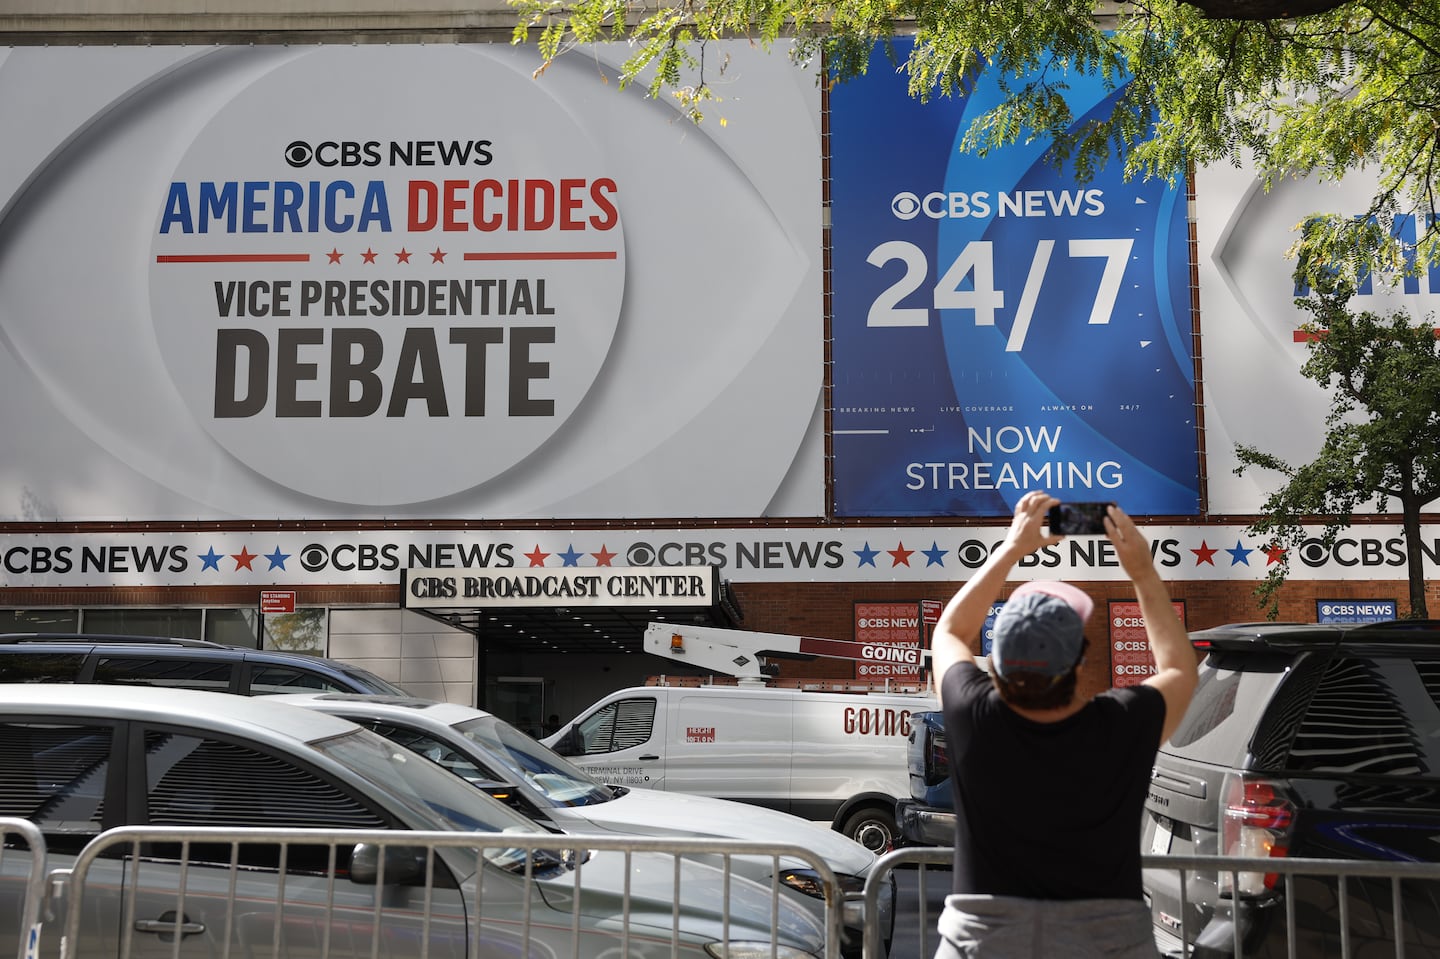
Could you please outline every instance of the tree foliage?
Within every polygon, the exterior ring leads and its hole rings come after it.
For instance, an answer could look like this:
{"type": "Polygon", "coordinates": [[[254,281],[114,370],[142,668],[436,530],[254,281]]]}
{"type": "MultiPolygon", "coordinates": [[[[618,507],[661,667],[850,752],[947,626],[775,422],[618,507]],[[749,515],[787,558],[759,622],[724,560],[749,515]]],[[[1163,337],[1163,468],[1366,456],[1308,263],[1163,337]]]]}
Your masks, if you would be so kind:
{"type": "Polygon", "coordinates": [[[1299,175],[1334,178],[1365,166],[1379,170],[1380,184],[1367,218],[1336,210],[1307,232],[1296,251],[1343,265],[1355,276],[1369,264],[1395,268],[1440,261],[1440,233],[1429,233],[1416,251],[1391,236],[1395,217],[1433,208],[1440,118],[1440,4],[1407,0],[1141,0],[1098,14],[1094,0],[674,0],[508,0],[518,14],[514,42],[535,41],[547,63],[578,44],[623,38],[633,45],[619,84],[642,82],[653,96],[669,94],[697,121],[716,96],[711,83],[725,67],[707,54],[708,41],[739,35],[767,47],[782,37],[796,40],[791,55],[810,65],[823,55],[827,82],[841,82],[874,68],[906,70],[914,97],[954,95],[982,69],[1005,79],[1005,100],[973,123],[961,148],[983,154],[1005,144],[1041,136],[1054,140],[1053,161],[1069,164],[1082,183],[1113,156],[1122,156],[1127,176],[1177,179],[1191,163],[1253,162],[1267,183],[1299,175]],[[1099,74],[1117,88],[1127,73],[1134,78],[1109,117],[1077,126],[1063,97],[1068,74],[1099,74]],[[899,33],[914,34],[916,45],[903,63],[872,62],[874,48],[899,33]]]}
{"type": "Polygon", "coordinates": [[[1277,471],[1285,483],[1265,500],[1263,518],[1248,527],[1252,534],[1287,550],[1256,589],[1271,618],[1278,614],[1278,591],[1288,574],[1291,554],[1310,536],[1301,521],[1312,516],[1325,520],[1319,540],[1330,549],[1358,506],[1373,500],[1382,513],[1393,503],[1400,507],[1407,557],[1410,617],[1427,618],[1421,547],[1420,513],[1440,495],[1440,341],[1431,322],[1416,325],[1403,310],[1381,316],[1370,312],[1350,313],[1347,306],[1356,289],[1347,278],[1329,271],[1305,277],[1305,261],[1296,275],[1314,283],[1311,294],[1295,302],[1313,318],[1301,327],[1311,336],[1302,374],[1331,391],[1327,435],[1317,457],[1307,464],[1293,467],[1267,451],[1237,445],[1238,475],[1253,467],[1277,471]]]}
{"type": "Polygon", "coordinates": [[[324,650],[324,611],[319,609],[305,609],[291,613],[265,615],[264,629],[269,641],[267,648],[304,653],[318,653],[324,650]]]}

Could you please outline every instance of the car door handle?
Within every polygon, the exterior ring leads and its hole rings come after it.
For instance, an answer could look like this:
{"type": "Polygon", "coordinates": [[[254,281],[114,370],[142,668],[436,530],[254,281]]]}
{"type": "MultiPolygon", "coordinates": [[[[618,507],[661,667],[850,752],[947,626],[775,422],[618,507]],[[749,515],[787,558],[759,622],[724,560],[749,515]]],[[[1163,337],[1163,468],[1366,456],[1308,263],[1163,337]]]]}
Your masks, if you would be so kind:
{"type": "MultiPolygon", "coordinates": [[[[162,941],[170,942],[174,940],[165,937],[174,935],[177,931],[177,925],[174,911],[167,911],[158,919],[147,919],[135,920],[134,929],[139,932],[159,934],[162,941]]],[[[191,935],[204,934],[206,926],[202,923],[189,921],[185,916],[178,925],[178,931],[182,939],[191,935]]]]}
{"type": "Polygon", "coordinates": [[[641,755],[636,758],[640,761],[653,761],[661,759],[660,755],[650,754],[645,755],[641,755]]]}

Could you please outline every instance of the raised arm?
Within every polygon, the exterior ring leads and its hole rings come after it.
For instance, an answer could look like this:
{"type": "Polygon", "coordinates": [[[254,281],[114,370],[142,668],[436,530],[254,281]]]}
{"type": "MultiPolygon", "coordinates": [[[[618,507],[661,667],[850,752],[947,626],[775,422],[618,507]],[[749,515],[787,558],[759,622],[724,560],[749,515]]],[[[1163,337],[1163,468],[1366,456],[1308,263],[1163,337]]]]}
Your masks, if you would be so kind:
{"type": "Polygon", "coordinates": [[[1108,537],[1114,545],[1121,564],[1134,586],[1146,626],[1148,643],[1158,671],[1144,682],[1162,692],[1166,709],[1161,741],[1167,741],[1179,724],[1192,698],[1198,682],[1197,659],[1186,630],[1173,609],[1168,589],[1155,567],[1148,542],[1127,514],[1117,506],[1111,505],[1105,523],[1108,537]]]}
{"type": "Polygon", "coordinates": [[[1064,537],[1048,535],[1045,530],[1046,512],[1060,500],[1043,492],[1030,491],[1017,502],[1012,523],[1005,540],[990,556],[984,564],[947,603],[933,632],[931,643],[931,664],[937,688],[942,688],[942,680],[948,668],[958,662],[974,662],[974,648],[978,648],[981,629],[1013,566],[1026,556],[1044,546],[1059,542],[1064,537]]]}

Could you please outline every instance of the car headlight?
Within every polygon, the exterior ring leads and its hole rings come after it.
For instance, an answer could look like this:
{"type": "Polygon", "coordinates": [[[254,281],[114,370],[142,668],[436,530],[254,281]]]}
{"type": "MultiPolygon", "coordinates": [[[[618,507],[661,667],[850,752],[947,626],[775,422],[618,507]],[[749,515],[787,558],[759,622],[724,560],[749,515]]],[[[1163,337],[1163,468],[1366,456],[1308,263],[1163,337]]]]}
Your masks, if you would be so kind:
{"type": "Polygon", "coordinates": [[[771,942],[732,941],[708,943],[704,945],[705,952],[716,959],[773,959],[814,959],[814,954],[790,946],[775,944],[772,949],[771,942]]]}
{"type": "MultiPolygon", "coordinates": [[[[824,884],[818,872],[812,869],[797,869],[782,870],[779,877],[781,883],[806,895],[816,898],[824,898],[824,884]]],[[[836,873],[842,895],[863,892],[865,881],[862,877],[836,873]]]]}

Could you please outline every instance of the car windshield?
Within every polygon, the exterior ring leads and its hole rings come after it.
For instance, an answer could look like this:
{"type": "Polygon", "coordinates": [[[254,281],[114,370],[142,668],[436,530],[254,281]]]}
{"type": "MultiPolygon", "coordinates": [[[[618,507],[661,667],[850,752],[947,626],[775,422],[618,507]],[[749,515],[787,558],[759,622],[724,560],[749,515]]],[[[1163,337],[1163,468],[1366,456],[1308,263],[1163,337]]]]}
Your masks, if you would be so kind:
{"type": "MultiPolygon", "coordinates": [[[[545,833],[541,827],[442,768],[368,730],[358,730],[314,743],[312,747],[341,764],[366,781],[375,792],[389,797],[409,813],[406,824],[411,829],[435,831],[545,833]]],[[[484,856],[494,864],[513,869],[523,865],[525,854],[515,849],[486,848],[484,856]]]]}
{"type": "Polygon", "coordinates": [[[365,669],[348,664],[338,664],[341,671],[367,688],[369,692],[375,694],[402,697],[407,697],[412,695],[402,688],[365,669]]]}
{"type": "Polygon", "coordinates": [[[580,768],[507,723],[494,717],[484,717],[465,721],[454,726],[457,731],[506,764],[513,773],[556,806],[581,806],[599,804],[616,798],[617,794],[613,789],[598,782],[580,768]]]}

